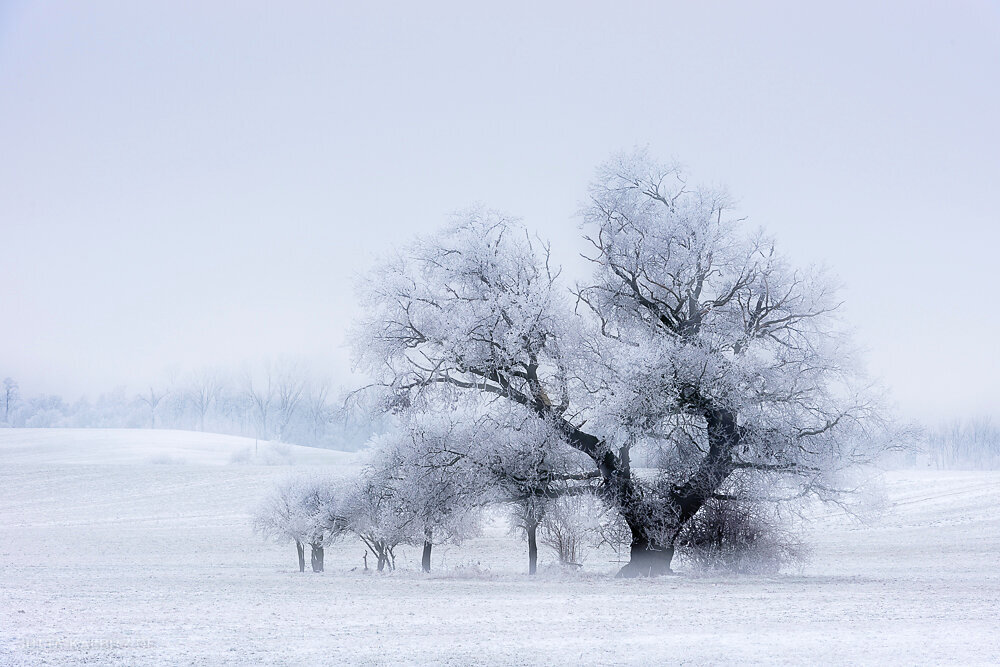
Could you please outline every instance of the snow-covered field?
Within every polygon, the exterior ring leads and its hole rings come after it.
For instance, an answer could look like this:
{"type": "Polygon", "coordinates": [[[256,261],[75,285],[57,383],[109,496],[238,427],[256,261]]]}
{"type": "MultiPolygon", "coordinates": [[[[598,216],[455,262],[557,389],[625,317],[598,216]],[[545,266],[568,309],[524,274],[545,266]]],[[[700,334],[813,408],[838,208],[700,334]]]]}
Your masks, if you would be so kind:
{"type": "Polygon", "coordinates": [[[234,437],[163,430],[0,430],[0,664],[473,664],[744,663],[845,664],[1000,663],[1000,473],[895,472],[887,476],[888,513],[866,526],[834,515],[812,529],[813,560],[800,572],[773,577],[705,578],[682,575],[654,580],[614,580],[613,553],[592,553],[582,573],[568,574],[546,566],[536,578],[525,576],[525,546],[497,525],[464,546],[436,549],[433,575],[420,575],[416,550],[401,551],[398,572],[385,576],[361,571],[362,545],[350,540],[328,550],[325,574],[298,573],[293,546],[263,543],[249,531],[249,510],[274,482],[301,465],[346,469],[357,464],[354,455],[297,447],[274,446],[234,437]]]}

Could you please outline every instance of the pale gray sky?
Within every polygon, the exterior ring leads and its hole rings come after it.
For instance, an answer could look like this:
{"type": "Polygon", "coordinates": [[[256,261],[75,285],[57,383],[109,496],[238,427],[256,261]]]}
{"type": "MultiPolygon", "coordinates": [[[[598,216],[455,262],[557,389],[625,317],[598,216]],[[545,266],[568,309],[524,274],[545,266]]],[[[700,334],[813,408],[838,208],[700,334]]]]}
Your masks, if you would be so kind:
{"type": "Polygon", "coordinates": [[[682,160],[696,179],[727,184],[754,225],[766,225],[794,258],[828,264],[846,285],[847,314],[869,352],[869,365],[892,389],[905,416],[1000,413],[997,186],[1000,175],[1000,5],[996,2],[800,3],[483,3],[0,2],[0,374],[17,376],[26,392],[97,393],[118,384],[139,384],[172,368],[301,355],[346,370],[345,332],[355,307],[351,281],[389,242],[436,228],[451,210],[479,201],[512,212],[553,240],[562,262],[573,262],[577,233],[574,215],[594,166],[614,151],[647,143],[653,153],[682,160]]]}

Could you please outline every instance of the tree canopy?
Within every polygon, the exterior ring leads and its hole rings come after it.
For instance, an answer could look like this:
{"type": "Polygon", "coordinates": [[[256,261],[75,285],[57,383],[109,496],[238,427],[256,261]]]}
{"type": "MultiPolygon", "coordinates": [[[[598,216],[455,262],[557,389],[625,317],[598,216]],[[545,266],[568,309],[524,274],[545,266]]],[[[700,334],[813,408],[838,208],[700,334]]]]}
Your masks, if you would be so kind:
{"type": "Polygon", "coordinates": [[[668,572],[675,540],[683,527],[710,500],[725,500],[748,488],[765,488],[772,497],[837,494],[839,471],[869,459],[886,427],[863,376],[852,362],[850,343],[837,316],[840,304],[835,285],[819,270],[798,268],[778,252],[774,240],[735,217],[724,191],[691,186],[678,166],[658,163],[641,151],[614,157],[599,168],[581,213],[593,276],[582,284],[564,285],[547,245],[514,218],[481,207],[461,212],[438,234],[417,239],[385,258],[359,285],[365,312],[354,333],[356,361],[376,382],[367,390],[382,408],[402,415],[405,428],[427,430],[428,423],[443,423],[437,447],[426,451],[429,463],[457,475],[479,475],[507,493],[550,497],[581,492],[595,493],[618,511],[631,530],[631,560],[622,575],[668,572]]]}

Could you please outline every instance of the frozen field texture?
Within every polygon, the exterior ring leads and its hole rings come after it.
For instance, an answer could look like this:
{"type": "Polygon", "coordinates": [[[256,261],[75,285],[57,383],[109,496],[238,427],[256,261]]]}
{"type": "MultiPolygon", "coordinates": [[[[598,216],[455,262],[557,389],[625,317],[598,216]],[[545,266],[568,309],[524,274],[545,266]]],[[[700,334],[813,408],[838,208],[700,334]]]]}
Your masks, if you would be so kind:
{"type": "Polygon", "coordinates": [[[249,511],[275,480],[304,465],[346,469],[356,465],[354,455],[297,447],[274,446],[234,437],[169,431],[0,429],[0,664],[291,664],[748,664],[987,664],[1000,662],[1000,474],[992,472],[908,472],[887,474],[888,510],[865,526],[833,513],[810,530],[813,558],[800,572],[770,577],[697,577],[683,574],[654,580],[614,580],[614,553],[593,552],[581,573],[561,573],[543,549],[539,576],[528,578],[524,544],[497,524],[461,547],[436,548],[432,575],[420,575],[417,549],[400,550],[397,572],[383,576],[361,571],[361,542],[344,540],[327,551],[325,574],[298,573],[292,545],[263,543],[249,529],[249,511]]]}

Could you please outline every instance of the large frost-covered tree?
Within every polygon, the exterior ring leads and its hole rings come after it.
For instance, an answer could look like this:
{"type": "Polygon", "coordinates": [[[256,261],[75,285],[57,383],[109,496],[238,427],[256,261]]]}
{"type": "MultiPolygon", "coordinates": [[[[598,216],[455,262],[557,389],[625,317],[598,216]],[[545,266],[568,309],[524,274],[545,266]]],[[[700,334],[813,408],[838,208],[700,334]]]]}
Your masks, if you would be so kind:
{"type": "Polygon", "coordinates": [[[762,232],[746,232],[722,192],[689,186],[677,167],[658,164],[640,152],[613,158],[599,169],[583,211],[586,238],[592,246],[593,279],[572,289],[562,286],[547,247],[516,221],[493,211],[475,209],[458,215],[442,233],[417,240],[384,260],[361,284],[365,312],[355,337],[357,361],[374,377],[385,407],[403,413],[465,415],[478,441],[455,447],[456,461],[493,473],[491,478],[548,497],[592,491],[617,510],[631,532],[630,560],[620,574],[628,576],[668,573],[677,534],[710,499],[722,500],[744,488],[765,486],[775,496],[837,493],[837,472],[866,459],[879,419],[858,383],[835,314],[839,306],[835,290],[819,271],[795,269],[762,232]],[[644,470],[633,469],[632,460],[642,455],[644,470]],[[749,475],[758,478],[755,485],[739,483],[749,475]]]}

